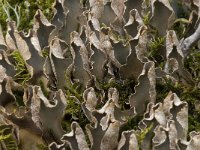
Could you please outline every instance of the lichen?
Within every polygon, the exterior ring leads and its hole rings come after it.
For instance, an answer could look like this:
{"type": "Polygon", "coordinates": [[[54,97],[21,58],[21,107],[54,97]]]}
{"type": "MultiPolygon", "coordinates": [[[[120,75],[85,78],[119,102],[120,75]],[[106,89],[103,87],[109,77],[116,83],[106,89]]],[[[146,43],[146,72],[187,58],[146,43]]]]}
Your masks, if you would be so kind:
{"type": "MultiPolygon", "coordinates": [[[[28,131],[31,130],[30,134],[36,134],[40,136],[41,143],[49,144],[51,145],[37,145],[38,149],[48,149],[47,146],[61,146],[65,145],[74,147],[86,146],[90,147],[98,140],[102,140],[97,148],[102,149],[103,146],[108,147],[116,147],[123,133],[134,133],[140,149],[144,146],[144,139],[150,135],[149,148],[156,148],[160,144],[167,144],[179,146],[175,141],[179,140],[175,134],[167,139],[168,134],[172,131],[168,125],[173,125],[174,122],[179,122],[184,131],[200,131],[200,94],[200,58],[199,47],[195,44],[187,57],[171,52],[167,48],[174,44],[173,37],[165,38],[172,29],[173,35],[178,37],[177,43],[182,44],[180,39],[184,38],[195,28],[193,20],[189,16],[194,6],[184,6],[185,2],[172,0],[166,1],[154,1],[150,2],[149,0],[140,1],[135,5],[129,7],[129,3],[135,3],[135,1],[108,1],[98,3],[86,0],[68,1],[40,0],[34,2],[30,0],[2,0],[0,6],[0,19],[5,39],[1,35],[2,41],[1,46],[3,51],[7,57],[1,55],[1,72],[0,81],[2,85],[1,102],[4,103],[4,99],[7,100],[7,95],[12,94],[17,98],[13,107],[20,108],[24,108],[29,111],[21,114],[25,117],[18,118],[18,109],[14,109],[12,116],[8,113],[5,105],[5,113],[3,103],[0,110],[6,118],[5,120],[28,131]],[[169,92],[173,98],[178,96],[184,109],[179,111],[175,105],[173,105],[174,112],[169,111],[169,115],[176,115],[178,119],[163,116],[163,112],[162,107],[168,99],[169,92]],[[30,51],[31,61],[24,59],[19,50],[14,50],[9,49],[9,40],[13,40],[14,44],[22,41],[27,42],[28,49],[22,49],[30,51]],[[162,123],[167,126],[166,137],[162,142],[151,140],[155,137],[159,137],[160,133],[156,132],[161,123],[156,120],[160,117],[167,121],[162,123]],[[40,9],[50,22],[46,23],[41,17],[36,20],[44,24],[36,29],[32,27],[37,9],[40,9]],[[29,71],[29,67],[35,69],[37,63],[43,67],[40,67],[41,74],[35,85],[31,80],[31,76],[29,71]],[[12,30],[5,37],[7,22],[15,21],[18,29],[12,30]],[[180,74],[187,75],[187,73],[191,75],[195,84],[187,85],[182,78],[180,74]],[[172,73],[167,72],[164,68],[167,60],[171,61],[176,70],[172,73]],[[118,57],[122,49],[114,45],[119,43],[126,47],[126,56],[118,57]],[[15,69],[16,74],[7,76],[7,66],[15,69]],[[129,73],[131,77],[128,79],[119,73],[123,67],[127,67],[123,74],[129,73]],[[101,79],[95,77],[94,69],[98,70],[102,77],[101,79]],[[28,36],[19,31],[27,31],[32,28],[32,31],[28,36]],[[16,89],[9,83],[20,85],[23,89],[16,89]],[[85,143],[81,141],[77,140],[80,135],[86,138],[85,143]],[[33,62],[35,56],[42,57],[39,62],[33,62]],[[115,142],[109,142],[111,134],[116,138],[115,142]],[[162,73],[161,77],[157,76],[157,68],[162,73]],[[137,34],[132,35],[130,31],[134,28],[137,34]],[[54,14],[57,18],[57,21],[51,22],[54,14]],[[16,39],[15,33],[24,38],[16,39]],[[67,138],[71,138],[74,142],[72,146],[70,142],[67,138]],[[53,43],[55,38],[62,42],[53,43]],[[28,130],[23,128],[27,123],[29,127],[28,130]],[[189,120],[189,126],[187,129],[187,116],[189,120]],[[159,115],[156,119],[154,110],[159,115]],[[53,122],[55,117],[55,123],[46,123],[46,121],[53,122]],[[89,120],[92,114],[95,119],[89,120]],[[62,87],[58,84],[63,80],[62,87]],[[65,134],[71,131],[75,134],[65,134]],[[148,112],[153,119],[149,119],[148,112]],[[140,105],[143,109],[140,114],[140,105]],[[43,36],[43,31],[48,33],[43,36]],[[168,51],[170,56],[165,56],[168,51]],[[92,135],[87,135],[89,130],[92,135]],[[163,8],[161,14],[159,8],[163,8]],[[122,65],[120,59],[124,59],[122,65]],[[184,60],[184,66],[180,63],[184,60]],[[136,101],[136,105],[130,105],[136,101]],[[183,117],[178,115],[187,114],[183,117]],[[62,76],[67,72],[65,78],[62,76]],[[55,9],[53,4],[57,4],[55,9]],[[64,47],[59,43],[64,43],[64,47]],[[39,97],[38,101],[33,101],[39,97]],[[140,126],[142,122],[145,126],[140,126]],[[62,138],[66,136],[66,141],[62,138]],[[138,15],[134,17],[134,13],[138,15]],[[93,28],[94,24],[97,28],[93,28]],[[113,99],[109,99],[111,95],[113,99]],[[151,123],[157,121],[159,123],[151,123]],[[98,134],[94,133],[98,130],[98,134]],[[50,54],[54,55],[52,58],[50,54]]],[[[12,137],[13,133],[4,134],[0,129],[0,143],[9,140],[14,143],[12,137]]],[[[124,147],[129,146],[126,140],[124,147]]],[[[184,133],[183,138],[187,137],[187,133],[184,133]]],[[[186,140],[183,144],[192,142],[186,140]]],[[[132,139],[127,136],[125,140],[132,139]]],[[[39,77],[34,75],[33,79],[39,77]]]]}
{"type": "Polygon", "coordinates": [[[200,98],[199,92],[200,94],[200,89],[195,87],[188,87],[183,85],[179,83],[175,83],[173,82],[169,79],[165,79],[165,82],[159,82],[156,84],[157,98],[157,102],[161,102],[167,95],[170,91],[171,91],[177,94],[179,98],[183,101],[186,101],[188,104],[188,112],[189,116],[188,127],[189,132],[194,131],[200,131],[200,122],[198,121],[200,118],[200,110],[196,109],[196,105],[197,105],[200,98]]]}

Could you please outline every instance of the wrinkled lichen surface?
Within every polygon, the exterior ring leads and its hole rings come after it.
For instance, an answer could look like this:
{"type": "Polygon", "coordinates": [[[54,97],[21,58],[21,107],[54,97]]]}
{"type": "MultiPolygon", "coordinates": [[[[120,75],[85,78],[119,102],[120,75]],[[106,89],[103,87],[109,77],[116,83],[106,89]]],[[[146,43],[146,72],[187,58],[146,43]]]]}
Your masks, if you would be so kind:
{"type": "Polygon", "coordinates": [[[67,149],[78,150],[152,150],[200,150],[200,42],[200,0],[56,0],[20,1],[2,0],[0,6],[0,21],[1,25],[0,32],[0,149],[7,150],[13,149],[26,150],[63,150],[67,149]]]}

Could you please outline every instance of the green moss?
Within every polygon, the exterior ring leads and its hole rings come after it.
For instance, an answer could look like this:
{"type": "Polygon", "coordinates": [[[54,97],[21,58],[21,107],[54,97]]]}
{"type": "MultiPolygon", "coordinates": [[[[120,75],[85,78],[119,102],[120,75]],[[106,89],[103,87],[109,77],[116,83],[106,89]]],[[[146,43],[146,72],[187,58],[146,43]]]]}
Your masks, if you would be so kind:
{"type": "Polygon", "coordinates": [[[181,88],[183,88],[180,84],[176,84],[176,86],[172,81],[172,80],[165,78],[161,81],[158,81],[156,84],[157,100],[155,101],[159,102],[163,102],[163,101],[171,90],[172,92],[176,93],[179,97],[180,96],[183,89],[181,88]]]}
{"type": "Polygon", "coordinates": [[[29,73],[24,60],[23,59],[19,51],[17,50],[13,51],[13,53],[12,51],[11,56],[14,60],[14,65],[16,72],[15,77],[14,77],[16,82],[18,82],[24,84],[28,81],[29,81],[31,77],[30,73],[29,73]]]}
{"type": "Polygon", "coordinates": [[[65,112],[67,113],[65,114],[71,114],[72,118],[72,119],[77,120],[75,119],[80,119],[78,118],[81,112],[81,104],[77,102],[75,98],[72,97],[75,96],[71,93],[70,92],[69,90],[66,91],[67,97],[67,108],[65,112]]]}
{"type": "Polygon", "coordinates": [[[11,150],[18,150],[18,146],[11,132],[12,132],[12,127],[8,127],[7,125],[0,124],[0,142],[4,142],[5,145],[4,145],[6,149],[11,150]]]}
{"type": "Polygon", "coordinates": [[[101,29],[106,29],[109,28],[105,25],[107,24],[101,23],[100,26],[101,29]]]}
{"type": "Polygon", "coordinates": [[[138,132],[136,132],[136,136],[138,141],[139,149],[141,149],[141,145],[146,136],[152,129],[154,125],[153,124],[152,122],[150,125],[151,126],[149,126],[146,128],[138,132]]]}
{"type": "Polygon", "coordinates": [[[143,15],[143,20],[144,24],[148,26],[150,21],[150,11],[147,12],[147,13],[143,15]]]}
{"type": "Polygon", "coordinates": [[[148,51],[147,56],[149,59],[154,61],[156,65],[156,67],[160,67],[163,68],[164,66],[164,59],[161,55],[160,51],[164,48],[165,38],[166,37],[157,37],[155,38],[149,43],[148,47],[148,51]]]}
{"type": "MultiPolygon", "coordinates": [[[[110,37],[111,37],[117,41],[121,42],[124,44],[122,45],[127,45],[129,42],[131,38],[130,35],[127,34],[121,35],[117,32],[113,30],[110,30],[109,33],[110,37]]],[[[106,24],[105,27],[103,23],[102,28],[106,28],[106,24]]]]}
{"type": "Polygon", "coordinates": [[[47,58],[45,57],[49,57],[49,51],[45,50],[43,50],[42,53],[42,57],[47,58]]]}
{"type": "Polygon", "coordinates": [[[65,115],[64,119],[62,123],[62,126],[64,130],[69,131],[71,130],[71,125],[72,121],[78,121],[80,126],[84,129],[86,124],[89,123],[89,122],[85,116],[81,107],[81,103],[83,102],[83,98],[82,96],[83,92],[83,88],[81,84],[77,83],[72,83],[68,76],[66,74],[66,78],[65,78],[67,83],[67,87],[65,87],[66,94],[67,100],[67,107],[65,111],[65,115]]]}
{"type": "Polygon", "coordinates": [[[119,104],[121,105],[122,109],[122,110],[129,109],[129,104],[127,104],[129,99],[129,96],[134,93],[134,87],[136,84],[134,80],[128,80],[123,82],[118,80],[112,80],[111,82],[107,83],[99,83],[100,87],[105,93],[105,98],[107,101],[108,92],[109,88],[116,88],[118,90],[119,94],[119,104]]]}
{"type": "Polygon", "coordinates": [[[186,19],[182,18],[182,20],[180,20],[175,21],[171,29],[175,31],[179,39],[183,38],[187,32],[186,29],[186,28],[189,23],[184,21],[182,21],[186,19]]]}
{"type": "Polygon", "coordinates": [[[0,22],[3,33],[5,35],[7,27],[7,22],[6,24],[7,17],[6,12],[5,14],[3,7],[3,5],[0,1],[0,22]]]}
{"type": "Polygon", "coordinates": [[[54,0],[39,0],[35,1],[29,0],[2,0],[0,3],[0,12],[1,16],[0,17],[0,21],[4,32],[5,30],[6,32],[7,21],[11,20],[16,21],[18,25],[18,29],[26,31],[32,27],[33,23],[33,19],[35,14],[38,9],[42,10],[43,13],[47,18],[49,20],[51,19],[53,15],[53,11],[52,6],[54,2],[54,0]],[[15,6],[17,8],[15,12],[14,10],[15,6]],[[6,13],[7,10],[8,13],[6,13]],[[6,8],[6,11],[5,10],[6,8]]]}
{"type": "Polygon", "coordinates": [[[68,132],[71,131],[71,124],[73,121],[77,121],[82,128],[83,130],[85,127],[85,125],[89,123],[89,122],[85,116],[84,113],[81,108],[81,103],[77,103],[75,99],[72,97],[71,93],[67,92],[67,107],[65,111],[64,121],[63,119],[62,124],[62,126],[64,130],[68,132]]]}
{"type": "Polygon", "coordinates": [[[5,134],[6,128],[5,128],[1,130],[0,133],[0,141],[3,141],[9,138],[10,138],[11,134],[10,133],[6,134],[6,132],[5,134]]]}
{"type": "Polygon", "coordinates": [[[186,69],[192,74],[193,78],[194,79],[196,83],[200,82],[200,52],[196,50],[199,49],[194,47],[191,52],[190,54],[185,60],[184,64],[186,69]]]}
{"type": "Polygon", "coordinates": [[[37,146],[38,150],[49,150],[48,146],[42,144],[38,144],[37,146]]]}
{"type": "Polygon", "coordinates": [[[19,27],[19,30],[28,29],[33,25],[33,19],[35,14],[38,9],[40,9],[47,18],[49,21],[53,16],[53,11],[52,6],[54,2],[54,0],[37,0],[36,2],[31,0],[25,1],[27,0],[23,0],[21,4],[23,5],[21,6],[23,10],[22,12],[21,10],[21,15],[23,19],[22,18],[21,23],[19,27]],[[27,21],[27,17],[28,19],[30,21],[27,21]]]}
{"type": "Polygon", "coordinates": [[[187,101],[189,106],[188,105],[189,117],[189,131],[200,131],[200,110],[199,110],[195,108],[198,103],[200,99],[200,89],[198,86],[198,85],[200,82],[200,51],[199,53],[196,49],[198,48],[193,47],[189,56],[185,59],[184,64],[186,69],[191,73],[196,84],[194,87],[186,88],[185,89],[183,93],[182,91],[181,98],[186,101],[187,101]]]}
{"type": "Polygon", "coordinates": [[[39,80],[39,84],[43,93],[45,96],[45,97],[49,98],[50,93],[42,80],[39,80]]]}
{"type": "Polygon", "coordinates": [[[156,38],[155,38],[151,41],[149,45],[150,53],[148,54],[153,54],[151,55],[155,54],[155,51],[160,49],[160,48],[164,46],[165,38],[166,37],[158,37],[156,38]]]}
{"type": "Polygon", "coordinates": [[[81,84],[77,82],[76,83],[72,83],[69,77],[67,75],[65,76],[65,80],[67,84],[67,86],[65,88],[67,94],[69,97],[68,93],[70,93],[70,95],[72,95],[76,97],[78,99],[80,100],[78,101],[83,101],[82,95],[83,91],[83,88],[81,84]]]}

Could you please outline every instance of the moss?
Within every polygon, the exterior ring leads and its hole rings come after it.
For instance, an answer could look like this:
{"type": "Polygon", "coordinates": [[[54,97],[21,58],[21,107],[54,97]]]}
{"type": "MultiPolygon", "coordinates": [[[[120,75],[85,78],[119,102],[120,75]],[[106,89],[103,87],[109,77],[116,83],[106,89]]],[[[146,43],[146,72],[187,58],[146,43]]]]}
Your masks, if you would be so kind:
{"type": "MultiPolygon", "coordinates": [[[[113,30],[110,30],[109,33],[110,37],[111,37],[117,41],[121,42],[124,44],[122,45],[127,45],[129,42],[131,38],[130,35],[126,34],[123,34],[121,35],[117,32],[113,30]]],[[[102,29],[107,27],[106,26],[105,24],[104,24],[103,23],[101,27],[102,29]]]]}
{"type": "Polygon", "coordinates": [[[150,11],[149,11],[145,14],[144,14],[142,19],[143,19],[144,24],[148,26],[150,21],[150,11]]]}
{"type": "Polygon", "coordinates": [[[54,1],[55,0],[38,0],[35,2],[31,0],[26,1],[24,0],[23,0],[21,4],[23,5],[21,6],[23,10],[21,10],[22,14],[22,18],[25,18],[21,20],[21,23],[19,27],[19,30],[28,29],[33,25],[33,19],[35,14],[38,9],[40,9],[47,18],[49,21],[53,16],[53,12],[52,5],[54,1]],[[27,17],[28,19],[30,21],[27,21],[27,17]]]}
{"type": "Polygon", "coordinates": [[[1,129],[0,134],[0,141],[3,141],[9,138],[10,138],[11,134],[9,133],[5,133],[7,129],[8,128],[3,128],[5,129],[1,129]]]}
{"type": "Polygon", "coordinates": [[[186,69],[191,73],[196,84],[194,87],[189,88],[185,88],[184,92],[181,94],[181,98],[186,101],[187,101],[189,106],[188,105],[189,119],[189,131],[200,131],[200,121],[199,123],[200,117],[200,110],[196,109],[198,103],[200,99],[200,89],[198,86],[198,85],[200,82],[200,54],[194,46],[192,50],[190,55],[185,59],[184,64],[186,69]]]}
{"type": "Polygon", "coordinates": [[[148,47],[148,51],[147,56],[149,59],[154,61],[156,65],[156,67],[160,67],[163,68],[164,66],[164,59],[160,52],[162,48],[163,49],[164,48],[165,38],[166,37],[155,37],[157,38],[153,38],[153,40],[149,43],[148,47]]]}
{"type": "Polygon", "coordinates": [[[5,14],[3,7],[3,5],[0,1],[0,22],[3,33],[5,35],[7,27],[7,22],[6,24],[7,17],[6,12],[5,14]]]}
{"type": "Polygon", "coordinates": [[[108,92],[109,88],[116,88],[118,90],[119,94],[119,104],[121,105],[122,109],[123,110],[128,109],[131,107],[128,104],[129,97],[133,92],[134,94],[134,87],[136,84],[134,80],[127,80],[123,82],[124,81],[112,80],[111,82],[107,83],[99,83],[100,87],[103,91],[104,93],[105,91],[105,97],[106,101],[108,99],[107,95],[108,97],[108,92]]]}
{"type": "Polygon", "coordinates": [[[50,97],[50,93],[47,89],[47,88],[42,80],[39,80],[39,84],[43,93],[47,99],[48,98],[50,97]]]}
{"type": "Polygon", "coordinates": [[[196,48],[194,47],[191,52],[189,56],[185,59],[184,64],[186,69],[192,74],[193,78],[194,79],[196,83],[200,82],[200,52],[198,51],[198,47],[196,48]]]}
{"type": "Polygon", "coordinates": [[[142,143],[146,136],[152,129],[154,126],[152,122],[149,126],[142,130],[138,132],[136,132],[136,136],[138,141],[139,149],[141,149],[141,147],[142,143]]]}
{"type": "Polygon", "coordinates": [[[67,84],[66,88],[65,86],[66,93],[68,96],[72,96],[72,95],[76,97],[79,101],[83,101],[82,95],[83,91],[83,88],[81,84],[77,82],[76,83],[72,83],[69,77],[66,75],[65,78],[65,80],[67,84]],[[70,95],[68,95],[69,92],[70,95]]]}
{"type": "Polygon", "coordinates": [[[84,113],[81,108],[81,103],[77,103],[70,95],[70,93],[67,94],[70,96],[67,96],[67,107],[65,111],[65,115],[63,120],[62,122],[62,126],[64,130],[68,132],[71,131],[71,124],[73,121],[77,121],[82,128],[83,130],[85,127],[85,125],[89,123],[89,122],[85,116],[84,113]]]}
{"type": "Polygon", "coordinates": [[[0,140],[1,144],[3,141],[5,148],[5,149],[12,150],[19,150],[19,149],[14,137],[13,136],[11,132],[12,132],[12,128],[10,125],[10,127],[6,125],[0,124],[0,140]]]}
{"type": "Polygon", "coordinates": [[[179,39],[183,38],[187,32],[187,29],[186,31],[188,24],[189,24],[191,23],[187,20],[183,18],[180,19],[178,19],[176,20],[171,28],[171,29],[175,31],[179,39]]]}
{"type": "Polygon", "coordinates": [[[173,1],[170,3],[174,3],[172,5],[175,9],[176,10],[175,13],[177,19],[174,22],[171,28],[171,30],[175,30],[177,35],[179,38],[180,39],[181,39],[186,35],[189,28],[188,27],[192,22],[190,20],[190,10],[188,10],[192,8],[188,8],[188,6],[183,3],[185,2],[178,0],[177,1],[173,1]]]}
{"type": "Polygon", "coordinates": [[[74,118],[74,120],[78,119],[79,116],[81,112],[81,104],[77,102],[75,98],[72,97],[75,96],[71,93],[70,92],[69,90],[66,91],[67,97],[67,105],[66,114],[71,114],[73,120],[74,118]]]}
{"type": "Polygon", "coordinates": [[[49,57],[49,51],[45,50],[42,50],[42,57],[46,58],[49,57]]]}
{"type": "Polygon", "coordinates": [[[156,84],[157,99],[156,102],[163,102],[163,101],[171,90],[172,92],[176,93],[179,97],[180,96],[183,89],[183,87],[179,84],[175,84],[172,82],[173,81],[167,78],[165,78],[161,81],[158,81],[156,84]]]}
{"type": "Polygon", "coordinates": [[[24,60],[23,59],[19,51],[17,50],[13,51],[11,54],[11,56],[14,60],[14,65],[16,72],[14,79],[15,81],[24,85],[27,81],[29,81],[31,77],[30,73],[29,73],[24,60]]]}
{"type": "Polygon", "coordinates": [[[37,146],[38,150],[49,150],[48,146],[42,144],[38,144],[37,146]]]}
{"type": "Polygon", "coordinates": [[[1,15],[0,20],[3,30],[4,31],[6,31],[7,21],[10,20],[17,21],[18,25],[19,23],[18,29],[21,30],[27,31],[33,24],[33,19],[35,14],[38,9],[42,10],[43,13],[47,18],[49,21],[53,16],[53,11],[52,6],[54,2],[54,0],[39,0],[35,1],[29,0],[2,0],[2,2],[0,2],[0,11],[1,15]],[[5,7],[8,11],[10,15],[8,16],[5,11],[3,7],[5,7]],[[18,8],[16,12],[14,11],[13,10],[14,7],[18,8]],[[19,17],[19,20],[16,18],[19,17]],[[8,6],[10,5],[11,7],[8,6]],[[17,12],[17,16],[16,14],[17,12]]]}
{"type": "Polygon", "coordinates": [[[83,98],[82,96],[83,92],[83,88],[81,84],[77,83],[75,83],[73,84],[69,78],[69,77],[66,76],[67,87],[65,87],[65,92],[67,99],[67,107],[65,111],[65,116],[62,123],[62,126],[64,130],[69,131],[71,130],[71,122],[74,121],[78,121],[80,126],[84,129],[86,124],[89,123],[89,122],[85,116],[81,107],[82,101],[83,103],[83,98]]]}
{"type": "Polygon", "coordinates": [[[151,54],[155,54],[154,50],[155,52],[155,50],[159,50],[160,48],[164,46],[165,37],[159,37],[155,38],[151,41],[149,45],[150,53],[151,54]]]}
{"type": "Polygon", "coordinates": [[[107,24],[101,23],[100,26],[101,29],[106,29],[109,28],[105,25],[107,24]]]}

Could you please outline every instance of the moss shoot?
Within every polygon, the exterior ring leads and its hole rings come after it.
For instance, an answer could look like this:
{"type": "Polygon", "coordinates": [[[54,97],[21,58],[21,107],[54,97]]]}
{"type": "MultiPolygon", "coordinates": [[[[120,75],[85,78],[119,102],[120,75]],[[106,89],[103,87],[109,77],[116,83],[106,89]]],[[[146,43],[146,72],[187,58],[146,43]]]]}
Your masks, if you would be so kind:
{"type": "Polygon", "coordinates": [[[25,62],[22,57],[19,51],[17,50],[13,51],[11,54],[11,56],[14,60],[14,65],[16,72],[15,77],[15,81],[19,83],[22,83],[23,85],[28,81],[30,80],[31,76],[26,66],[25,62]]]}

